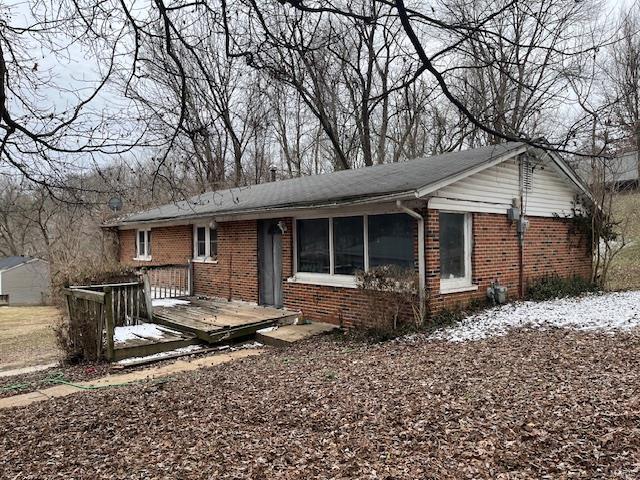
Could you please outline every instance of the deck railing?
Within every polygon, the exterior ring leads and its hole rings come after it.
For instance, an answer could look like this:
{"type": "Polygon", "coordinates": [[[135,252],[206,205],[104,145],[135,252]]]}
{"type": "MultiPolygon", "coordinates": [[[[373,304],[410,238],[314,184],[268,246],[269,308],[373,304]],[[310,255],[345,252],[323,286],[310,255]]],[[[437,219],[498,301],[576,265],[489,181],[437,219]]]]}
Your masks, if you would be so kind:
{"type": "Polygon", "coordinates": [[[136,325],[151,320],[152,308],[150,300],[145,290],[145,283],[138,281],[126,283],[74,286],[64,289],[70,321],[70,333],[71,339],[86,359],[96,360],[103,356],[110,360],[114,359],[114,333],[116,327],[123,326],[136,325]]]}
{"type": "Polygon", "coordinates": [[[143,278],[148,279],[150,299],[155,299],[176,298],[190,296],[192,291],[192,271],[191,264],[176,264],[174,265],[165,265],[144,267],[141,270],[143,278]]]}
{"type": "Polygon", "coordinates": [[[190,296],[192,289],[191,265],[164,265],[142,268],[137,277],[128,282],[90,285],[76,285],[64,289],[70,320],[70,339],[88,360],[96,360],[103,356],[110,360],[114,359],[114,333],[116,327],[135,325],[145,322],[152,322],[152,299],[160,299],[190,296]]]}
{"type": "Polygon", "coordinates": [[[113,323],[112,318],[107,319],[107,310],[105,306],[106,293],[82,288],[64,288],[63,292],[65,296],[69,315],[69,340],[73,345],[75,352],[81,355],[85,360],[99,360],[106,353],[107,358],[111,358],[109,353],[113,351],[113,323]]]}
{"type": "Polygon", "coordinates": [[[145,294],[145,283],[141,280],[121,283],[75,286],[68,287],[73,290],[82,290],[107,293],[107,289],[111,294],[109,303],[113,316],[114,326],[123,326],[136,325],[144,322],[151,321],[151,306],[145,294]]]}

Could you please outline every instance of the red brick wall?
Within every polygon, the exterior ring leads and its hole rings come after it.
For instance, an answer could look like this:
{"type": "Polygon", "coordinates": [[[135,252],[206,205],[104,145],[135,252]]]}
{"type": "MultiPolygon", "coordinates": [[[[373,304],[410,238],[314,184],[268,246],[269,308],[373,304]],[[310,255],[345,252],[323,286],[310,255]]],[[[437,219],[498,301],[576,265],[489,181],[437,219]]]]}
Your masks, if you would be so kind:
{"type": "MultiPolygon", "coordinates": [[[[519,251],[515,223],[509,221],[505,215],[475,213],[472,218],[473,236],[472,269],[473,284],[480,286],[476,291],[455,293],[440,295],[439,256],[439,231],[437,210],[429,210],[425,230],[425,240],[427,252],[427,288],[429,292],[429,309],[432,314],[440,311],[444,308],[452,308],[466,304],[473,299],[484,300],[486,296],[486,289],[495,278],[508,289],[509,298],[517,298],[519,289],[519,251]]],[[[557,218],[529,217],[530,225],[525,234],[524,259],[524,268],[525,292],[528,281],[548,275],[555,274],[565,277],[576,275],[588,278],[591,271],[591,254],[588,239],[585,234],[576,232],[570,220],[557,218]]]]}
{"type": "MultiPolygon", "coordinates": [[[[293,249],[292,218],[284,219],[287,226],[287,231],[283,236],[283,300],[285,308],[303,311],[303,317],[313,320],[340,325],[346,328],[367,325],[367,319],[368,301],[359,289],[305,284],[288,282],[287,279],[293,275],[293,249]]],[[[417,236],[417,222],[414,222],[414,255],[417,270],[418,249],[417,236]]]]}
{"type": "Polygon", "coordinates": [[[258,284],[257,223],[254,219],[249,221],[223,222],[217,223],[218,233],[218,263],[204,263],[194,262],[193,266],[194,276],[194,294],[209,296],[231,300],[239,300],[258,303],[258,284]]]}
{"type": "Polygon", "coordinates": [[[119,230],[119,261],[124,264],[136,266],[172,264],[186,264],[192,257],[192,226],[188,225],[184,225],[178,226],[154,228],[151,229],[151,245],[152,261],[138,261],[134,260],[136,253],[136,238],[137,230],[119,230]]]}
{"type": "MultiPolygon", "coordinates": [[[[515,226],[505,215],[473,213],[473,248],[472,259],[473,283],[480,287],[475,291],[439,295],[439,230],[437,209],[426,212],[425,231],[426,279],[431,313],[467,303],[473,299],[484,300],[487,286],[495,279],[508,288],[510,298],[517,297],[519,280],[518,243],[515,226]]],[[[236,300],[259,302],[259,293],[257,220],[250,221],[222,222],[218,224],[218,263],[194,263],[194,294],[236,300]]],[[[588,277],[591,270],[591,258],[588,239],[574,231],[570,220],[551,218],[532,217],[525,238],[525,281],[553,273],[563,276],[580,275],[588,277]]],[[[357,289],[292,283],[286,280],[293,275],[293,250],[292,219],[284,218],[287,229],[282,238],[282,263],[283,301],[285,307],[302,311],[306,317],[315,320],[350,326],[367,324],[367,301],[357,289]]],[[[135,262],[135,230],[120,231],[120,259],[122,263],[144,265],[155,264],[186,263],[192,258],[192,226],[157,228],[152,230],[152,262],[135,262]]],[[[418,245],[416,232],[416,257],[418,245]]]]}
{"type": "Polygon", "coordinates": [[[347,326],[351,326],[361,320],[364,300],[358,291],[354,289],[332,287],[288,282],[288,278],[293,276],[294,261],[293,240],[293,222],[291,218],[282,219],[287,227],[285,232],[282,236],[282,263],[283,303],[285,308],[302,311],[304,317],[311,320],[347,326]]]}
{"type": "Polygon", "coordinates": [[[283,292],[284,304],[286,308],[302,311],[304,318],[339,325],[348,328],[356,325],[361,326],[367,323],[367,302],[359,289],[313,285],[297,283],[285,283],[283,292]]]}

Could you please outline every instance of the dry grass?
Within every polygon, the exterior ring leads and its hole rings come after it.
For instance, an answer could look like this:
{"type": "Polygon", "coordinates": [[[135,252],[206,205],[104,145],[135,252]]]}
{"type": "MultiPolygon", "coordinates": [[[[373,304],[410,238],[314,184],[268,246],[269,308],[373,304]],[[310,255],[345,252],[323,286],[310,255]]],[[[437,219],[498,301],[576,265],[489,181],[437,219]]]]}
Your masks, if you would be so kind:
{"type": "Polygon", "coordinates": [[[60,317],[61,312],[54,306],[25,307],[0,307],[0,371],[40,364],[50,363],[58,359],[60,354],[56,344],[53,327],[60,317]]]}
{"type": "Polygon", "coordinates": [[[616,217],[623,222],[621,227],[624,231],[625,239],[629,244],[617,255],[612,264],[609,276],[607,288],[613,290],[640,289],[640,193],[633,192],[619,195],[614,206],[616,217]]]}

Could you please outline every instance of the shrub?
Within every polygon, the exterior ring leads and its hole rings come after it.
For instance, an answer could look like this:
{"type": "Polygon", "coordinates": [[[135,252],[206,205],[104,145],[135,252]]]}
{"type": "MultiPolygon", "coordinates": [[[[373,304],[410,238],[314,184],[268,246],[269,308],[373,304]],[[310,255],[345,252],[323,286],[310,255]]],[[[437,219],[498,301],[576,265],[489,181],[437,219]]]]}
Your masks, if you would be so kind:
{"type": "Polygon", "coordinates": [[[369,327],[373,334],[388,337],[395,336],[390,332],[397,331],[404,319],[412,317],[416,326],[420,326],[423,320],[420,308],[420,299],[418,277],[414,270],[401,268],[396,266],[383,266],[372,268],[366,272],[357,272],[356,277],[356,282],[358,286],[364,293],[368,301],[369,312],[369,327]]]}
{"type": "Polygon", "coordinates": [[[430,333],[441,328],[448,327],[458,323],[468,316],[472,314],[487,308],[487,300],[473,299],[467,303],[461,303],[453,307],[444,309],[433,315],[429,319],[429,321],[422,330],[423,332],[430,333]]]}
{"type": "Polygon", "coordinates": [[[85,269],[68,273],[60,278],[60,282],[65,286],[76,285],[95,285],[111,283],[121,283],[137,280],[137,272],[136,268],[130,266],[118,264],[102,266],[96,268],[88,265],[85,269]]]}
{"type": "Polygon", "coordinates": [[[567,278],[561,277],[557,275],[549,275],[533,281],[529,283],[526,297],[531,300],[539,301],[576,296],[589,292],[594,292],[599,290],[597,285],[579,276],[575,276],[567,278]]]}

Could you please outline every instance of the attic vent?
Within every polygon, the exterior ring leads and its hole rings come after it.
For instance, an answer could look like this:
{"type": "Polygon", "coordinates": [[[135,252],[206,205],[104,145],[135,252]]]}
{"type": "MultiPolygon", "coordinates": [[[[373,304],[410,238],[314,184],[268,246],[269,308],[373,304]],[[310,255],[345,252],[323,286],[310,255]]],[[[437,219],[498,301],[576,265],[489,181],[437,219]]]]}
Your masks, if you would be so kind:
{"type": "Polygon", "coordinates": [[[526,155],[521,156],[520,169],[520,184],[523,192],[528,192],[532,190],[533,182],[533,172],[535,165],[530,156],[526,155]]]}

